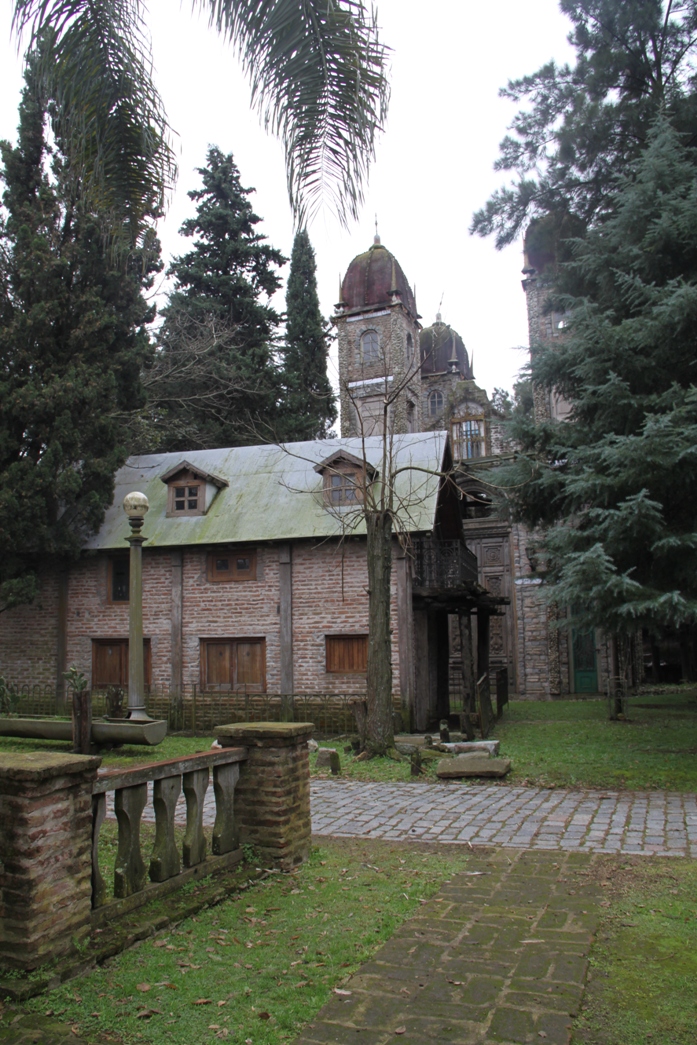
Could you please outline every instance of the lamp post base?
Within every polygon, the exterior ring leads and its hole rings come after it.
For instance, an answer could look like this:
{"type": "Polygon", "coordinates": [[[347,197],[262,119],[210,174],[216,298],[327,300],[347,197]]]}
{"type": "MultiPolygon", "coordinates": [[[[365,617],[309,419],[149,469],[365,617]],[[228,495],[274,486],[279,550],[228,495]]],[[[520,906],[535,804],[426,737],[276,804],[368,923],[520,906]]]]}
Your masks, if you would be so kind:
{"type": "Polygon", "coordinates": [[[128,720],[136,722],[150,722],[154,721],[147,713],[145,706],[138,707],[129,708],[128,715],[128,720]]]}

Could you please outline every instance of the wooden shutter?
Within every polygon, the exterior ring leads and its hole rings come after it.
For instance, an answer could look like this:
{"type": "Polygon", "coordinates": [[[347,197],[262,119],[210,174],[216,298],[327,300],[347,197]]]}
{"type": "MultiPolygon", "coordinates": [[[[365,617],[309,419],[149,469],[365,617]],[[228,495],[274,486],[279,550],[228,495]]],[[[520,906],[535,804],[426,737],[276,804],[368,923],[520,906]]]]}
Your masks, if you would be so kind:
{"type": "Polygon", "coordinates": [[[232,643],[227,640],[217,642],[211,641],[205,642],[205,672],[204,687],[213,689],[230,688],[232,677],[232,643]]]}
{"type": "Polygon", "coordinates": [[[367,668],[368,635],[352,635],[350,636],[326,636],[326,671],[330,673],[365,673],[367,668]]]}
{"type": "Polygon", "coordinates": [[[250,641],[238,641],[235,648],[236,660],[236,673],[235,682],[237,688],[260,692],[265,691],[265,644],[263,640],[252,640],[250,641]]]}

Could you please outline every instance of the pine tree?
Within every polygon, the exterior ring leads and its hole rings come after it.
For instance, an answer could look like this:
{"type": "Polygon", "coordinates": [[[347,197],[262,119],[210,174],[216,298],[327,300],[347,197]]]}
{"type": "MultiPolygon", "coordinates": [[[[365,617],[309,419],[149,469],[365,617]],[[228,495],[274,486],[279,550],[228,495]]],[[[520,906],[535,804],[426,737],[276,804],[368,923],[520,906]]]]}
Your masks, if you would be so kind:
{"type": "Polygon", "coordinates": [[[697,339],[697,189],[692,151],[664,118],[660,119],[651,132],[646,150],[617,183],[607,221],[572,244],[573,259],[558,268],[554,306],[569,313],[564,337],[534,346],[531,375],[536,385],[562,395],[573,407],[569,421],[537,423],[521,416],[516,432],[522,451],[516,464],[500,473],[519,518],[534,526],[546,526],[547,575],[556,601],[571,610],[580,627],[599,626],[616,635],[630,635],[642,626],[657,634],[664,628],[686,628],[694,638],[697,615],[697,379],[694,356],[697,339]]]}
{"type": "Polygon", "coordinates": [[[97,529],[112,498],[114,473],[128,454],[121,438],[123,418],[143,401],[138,374],[152,352],[147,326],[155,316],[141,292],[152,285],[152,273],[159,269],[159,245],[150,231],[127,257],[117,256],[105,247],[107,220],[82,205],[79,182],[65,170],[60,112],[45,94],[45,80],[36,74],[36,57],[28,66],[19,113],[18,144],[0,143],[4,208],[0,216],[0,608],[32,598],[37,589],[37,571],[44,555],[77,555],[87,534],[97,529]],[[45,142],[49,125],[55,141],[52,151],[45,142]]]}
{"type": "Polygon", "coordinates": [[[281,284],[276,268],[287,261],[256,229],[261,220],[254,212],[248,198],[254,190],[242,188],[239,171],[232,157],[212,146],[208,151],[206,168],[199,168],[203,187],[188,194],[197,205],[196,216],[184,222],[180,232],[195,240],[191,252],[174,259],[168,273],[174,277],[174,287],[168,298],[161,335],[161,379],[155,393],[164,410],[154,424],[158,446],[169,450],[240,445],[273,438],[278,418],[280,383],[274,356],[274,345],[280,317],[268,302],[281,284]]]}
{"type": "Polygon", "coordinates": [[[606,215],[614,194],[615,176],[645,149],[652,121],[662,112],[693,143],[697,134],[697,92],[695,88],[694,59],[697,36],[697,0],[560,0],[560,8],[573,24],[569,39],[576,52],[576,64],[559,66],[552,60],[532,74],[511,82],[499,93],[513,102],[524,104],[511,125],[512,133],[502,140],[495,170],[514,172],[513,184],[497,190],[473,218],[472,231],[483,236],[495,234],[498,248],[512,242],[532,217],[551,214],[567,229],[561,236],[575,235],[606,215]]]}
{"type": "Polygon", "coordinates": [[[317,289],[315,255],[307,231],[301,228],[295,235],[286,294],[286,331],[283,354],[282,380],[284,388],[281,433],[284,440],[307,440],[326,437],[337,416],[335,400],[327,374],[328,329],[320,311],[317,289]]]}

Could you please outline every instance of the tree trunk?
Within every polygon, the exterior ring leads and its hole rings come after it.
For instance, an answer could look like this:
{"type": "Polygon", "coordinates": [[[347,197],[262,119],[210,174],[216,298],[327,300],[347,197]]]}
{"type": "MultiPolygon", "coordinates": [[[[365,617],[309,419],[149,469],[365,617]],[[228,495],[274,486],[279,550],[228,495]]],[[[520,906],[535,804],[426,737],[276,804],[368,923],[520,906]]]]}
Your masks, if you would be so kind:
{"type": "Polygon", "coordinates": [[[392,554],[392,522],[389,512],[365,512],[367,535],[367,555],[369,598],[369,635],[367,669],[367,703],[366,748],[370,754],[383,754],[394,745],[394,735],[392,693],[391,638],[390,618],[392,554]]]}

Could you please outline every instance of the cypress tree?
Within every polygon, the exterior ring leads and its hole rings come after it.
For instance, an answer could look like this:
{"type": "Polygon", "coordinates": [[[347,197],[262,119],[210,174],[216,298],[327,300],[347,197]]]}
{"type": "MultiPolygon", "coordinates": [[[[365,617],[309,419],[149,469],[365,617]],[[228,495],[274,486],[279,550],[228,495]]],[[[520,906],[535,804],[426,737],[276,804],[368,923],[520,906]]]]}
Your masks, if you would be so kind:
{"type": "Polygon", "coordinates": [[[328,327],[321,314],[317,290],[315,254],[306,229],[301,229],[295,235],[286,294],[286,332],[284,344],[282,373],[284,416],[281,428],[284,440],[307,440],[326,437],[337,416],[335,399],[327,374],[327,358],[329,339],[328,327]]]}
{"type": "Polygon", "coordinates": [[[80,180],[68,171],[64,158],[60,111],[48,94],[44,78],[36,74],[37,56],[28,65],[20,107],[17,147],[0,142],[4,206],[0,214],[0,609],[32,598],[38,589],[38,570],[44,555],[72,556],[78,553],[87,534],[97,529],[112,498],[114,473],[127,457],[122,421],[144,401],[138,374],[153,352],[147,328],[155,314],[141,292],[152,287],[152,274],[160,268],[158,242],[148,230],[127,256],[117,255],[106,246],[117,215],[102,216],[82,203],[80,180]],[[55,144],[50,149],[45,136],[50,126],[55,144]]]}
{"type": "Polygon", "coordinates": [[[276,268],[287,261],[256,229],[262,219],[254,213],[249,198],[254,189],[242,187],[239,171],[232,156],[210,147],[205,168],[199,168],[203,186],[188,193],[196,205],[196,215],[182,223],[181,234],[195,240],[191,251],[174,259],[168,271],[175,281],[167,302],[160,339],[159,380],[153,390],[161,411],[155,425],[158,445],[166,450],[241,445],[273,438],[277,422],[280,384],[273,348],[280,317],[268,301],[281,284],[276,268]]]}

